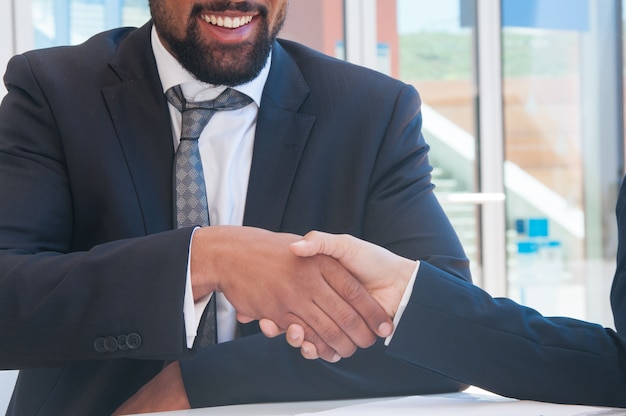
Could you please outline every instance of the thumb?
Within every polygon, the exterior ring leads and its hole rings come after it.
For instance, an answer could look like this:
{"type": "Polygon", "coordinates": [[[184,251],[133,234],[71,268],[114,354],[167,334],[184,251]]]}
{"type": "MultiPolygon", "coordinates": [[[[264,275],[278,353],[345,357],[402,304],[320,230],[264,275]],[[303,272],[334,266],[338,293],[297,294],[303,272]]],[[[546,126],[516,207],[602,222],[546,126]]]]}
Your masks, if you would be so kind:
{"type": "Polygon", "coordinates": [[[301,257],[310,257],[319,254],[328,254],[327,249],[333,236],[332,235],[316,231],[312,231],[308,233],[300,240],[291,244],[290,249],[294,255],[301,257]]]}
{"type": "Polygon", "coordinates": [[[244,324],[249,323],[255,320],[255,318],[251,317],[241,313],[237,312],[236,314],[236,318],[239,322],[244,324]]]}
{"type": "Polygon", "coordinates": [[[284,332],[272,321],[264,318],[259,321],[259,325],[263,334],[267,337],[272,338],[277,336],[284,332]]]}

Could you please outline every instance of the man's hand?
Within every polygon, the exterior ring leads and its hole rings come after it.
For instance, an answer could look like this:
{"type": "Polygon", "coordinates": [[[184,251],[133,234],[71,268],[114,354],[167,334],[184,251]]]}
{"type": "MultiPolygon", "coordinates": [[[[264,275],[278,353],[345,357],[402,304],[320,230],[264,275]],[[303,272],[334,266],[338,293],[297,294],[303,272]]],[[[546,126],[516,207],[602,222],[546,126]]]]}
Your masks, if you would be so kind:
{"type": "MultiPolygon", "coordinates": [[[[335,235],[314,231],[309,233],[301,240],[291,244],[290,248],[293,253],[301,257],[307,257],[323,255],[330,256],[337,260],[362,283],[365,288],[379,303],[385,310],[390,318],[394,317],[404,292],[416,266],[416,262],[396,255],[383,248],[348,235],[335,235]]],[[[306,358],[311,359],[319,358],[320,340],[308,338],[306,326],[292,325],[287,330],[287,340],[290,345],[301,348],[302,355],[306,358]]],[[[268,319],[260,321],[261,328],[266,336],[275,336],[282,332],[280,327],[268,319]]],[[[322,350],[328,348],[321,345],[322,350]]]]}
{"type": "Polygon", "coordinates": [[[170,364],[166,367],[156,376],[116,410],[113,415],[121,415],[136,414],[177,410],[190,409],[190,405],[185,390],[179,364],[177,361],[170,364]]]}
{"type": "Polygon", "coordinates": [[[390,317],[394,317],[403,294],[416,266],[416,262],[397,255],[384,248],[346,234],[336,235],[315,231],[311,231],[297,242],[290,244],[290,250],[296,255],[302,257],[309,257],[321,254],[332,257],[337,260],[362,283],[365,288],[378,302],[385,310],[390,317]]]}
{"type": "Polygon", "coordinates": [[[365,348],[373,344],[377,336],[388,336],[392,330],[391,319],[376,301],[350,273],[334,259],[328,256],[298,257],[290,249],[290,244],[301,239],[298,235],[276,233],[256,228],[246,227],[218,226],[199,229],[194,233],[191,256],[191,273],[194,295],[199,298],[213,291],[222,291],[236,309],[240,320],[269,319],[283,331],[293,324],[301,325],[308,340],[316,341],[318,355],[328,361],[335,361],[353,354],[357,347],[365,348]]]}

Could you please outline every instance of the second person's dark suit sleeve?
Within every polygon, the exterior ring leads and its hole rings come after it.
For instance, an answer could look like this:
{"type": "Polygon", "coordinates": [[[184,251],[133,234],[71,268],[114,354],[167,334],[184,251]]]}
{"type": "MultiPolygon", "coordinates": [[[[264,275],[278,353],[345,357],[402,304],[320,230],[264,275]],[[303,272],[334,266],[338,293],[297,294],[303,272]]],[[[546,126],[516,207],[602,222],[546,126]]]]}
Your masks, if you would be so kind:
{"type": "Polygon", "coordinates": [[[421,263],[410,300],[388,348],[388,354],[464,383],[472,384],[501,395],[524,399],[562,403],[626,407],[626,341],[614,331],[596,324],[565,317],[545,317],[536,311],[505,298],[494,298],[478,287],[454,277],[426,263],[421,263]]]}
{"type": "Polygon", "coordinates": [[[616,205],[616,210],[618,233],[618,245],[616,271],[612,286],[610,300],[614,319],[615,327],[622,337],[626,337],[626,181],[623,180],[616,205]]]}

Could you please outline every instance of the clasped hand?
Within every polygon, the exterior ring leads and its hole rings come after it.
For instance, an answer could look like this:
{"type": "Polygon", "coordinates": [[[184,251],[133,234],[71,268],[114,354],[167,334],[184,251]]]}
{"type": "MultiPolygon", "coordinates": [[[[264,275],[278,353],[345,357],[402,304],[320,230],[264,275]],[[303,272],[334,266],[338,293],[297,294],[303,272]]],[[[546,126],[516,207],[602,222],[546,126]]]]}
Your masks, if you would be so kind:
{"type": "Polygon", "coordinates": [[[195,233],[192,245],[191,272],[194,292],[221,291],[237,310],[239,321],[246,322],[255,319],[271,321],[279,331],[286,331],[291,324],[303,329],[304,339],[316,346],[316,355],[332,363],[353,354],[357,349],[371,346],[378,336],[387,337],[393,330],[390,316],[351,273],[334,258],[327,256],[298,257],[290,248],[290,244],[300,241],[301,237],[292,234],[276,233],[256,228],[223,226],[202,228],[195,233]],[[205,279],[200,284],[196,278],[201,276],[205,279]]]}
{"type": "MultiPolygon", "coordinates": [[[[394,318],[401,300],[409,282],[417,267],[417,262],[397,255],[383,248],[348,235],[335,235],[314,231],[309,233],[302,239],[289,245],[292,253],[303,258],[318,258],[322,256],[337,260],[350,273],[357,278],[362,285],[385,310],[390,319],[394,318]]],[[[330,347],[318,338],[310,336],[311,331],[299,324],[291,324],[287,329],[287,342],[294,347],[300,348],[303,356],[308,359],[325,358],[330,347]]],[[[285,331],[284,327],[269,319],[262,319],[259,323],[264,334],[269,337],[274,337],[285,331]]]]}

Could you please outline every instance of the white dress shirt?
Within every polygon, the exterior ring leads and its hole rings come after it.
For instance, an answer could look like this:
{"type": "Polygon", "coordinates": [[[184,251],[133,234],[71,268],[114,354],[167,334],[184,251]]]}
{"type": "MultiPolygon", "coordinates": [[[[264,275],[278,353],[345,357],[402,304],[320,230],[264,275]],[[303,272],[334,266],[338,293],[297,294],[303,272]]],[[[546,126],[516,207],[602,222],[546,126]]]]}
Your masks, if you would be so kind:
{"type": "MultiPolygon", "coordinates": [[[[258,111],[264,86],[269,72],[271,56],[258,77],[248,83],[233,88],[252,98],[253,102],[242,109],[216,112],[199,138],[199,148],[203,167],[210,221],[211,225],[242,225],[252,156],[258,111]]],[[[187,101],[204,101],[214,99],[225,90],[226,86],[216,86],[200,82],[181,65],[165,48],[153,27],[152,32],[152,46],[164,92],[176,85],[180,85],[187,101]]],[[[210,297],[210,295],[194,305],[190,276],[188,271],[185,298],[184,314],[188,348],[191,348],[202,313],[210,297]]],[[[217,316],[218,342],[225,342],[235,338],[237,325],[235,312],[232,306],[222,294],[217,293],[217,316]]],[[[182,121],[181,113],[170,103],[170,114],[172,121],[173,147],[178,148],[182,121]]]]}

